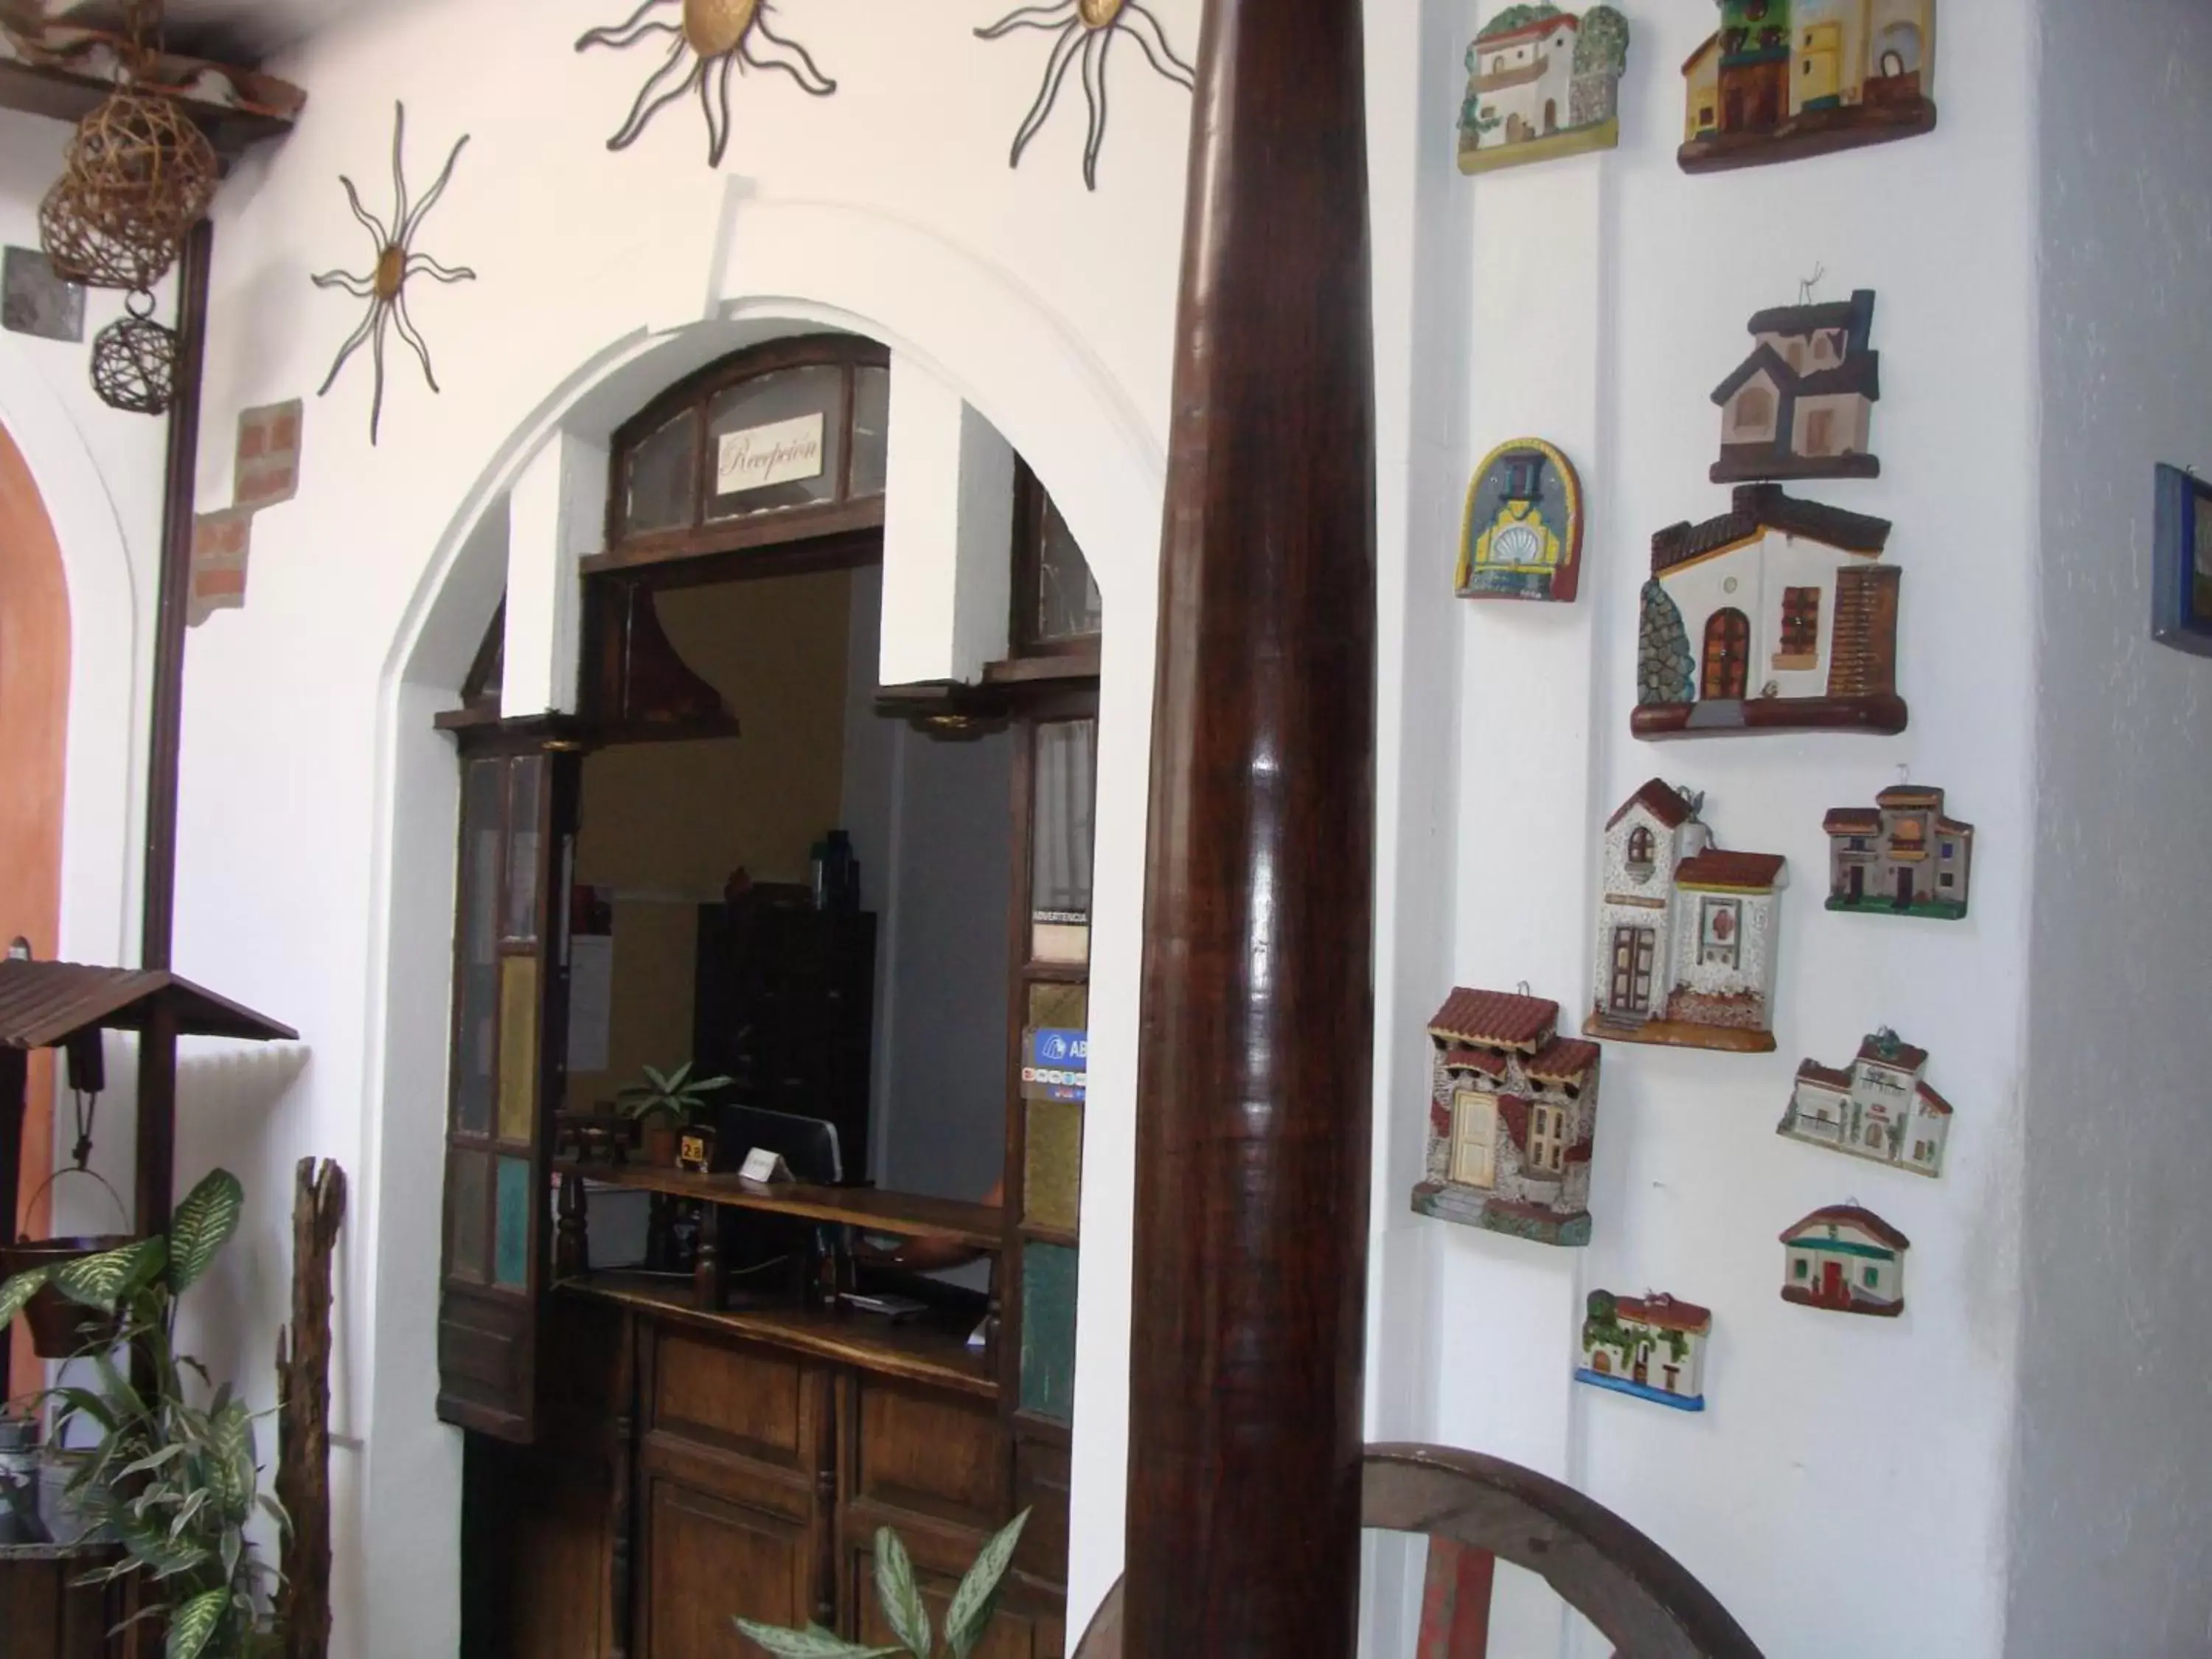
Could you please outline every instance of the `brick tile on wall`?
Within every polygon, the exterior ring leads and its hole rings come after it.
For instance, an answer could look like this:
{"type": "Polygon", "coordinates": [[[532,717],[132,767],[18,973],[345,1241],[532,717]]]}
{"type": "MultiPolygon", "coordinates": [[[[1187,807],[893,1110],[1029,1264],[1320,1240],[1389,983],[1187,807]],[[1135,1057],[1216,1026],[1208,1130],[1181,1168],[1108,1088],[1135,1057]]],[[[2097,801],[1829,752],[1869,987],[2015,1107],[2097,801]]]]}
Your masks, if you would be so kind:
{"type": "Polygon", "coordinates": [[[234,503],[230,507],[198,514],[195,519],[188,624],[197,628],[218,610],[244,608],[252,518],[259,510],[290,501],[297,495],[304,421],[304,400],[295,400],[246,410],[239,417],[234,472],[234,503]]]}

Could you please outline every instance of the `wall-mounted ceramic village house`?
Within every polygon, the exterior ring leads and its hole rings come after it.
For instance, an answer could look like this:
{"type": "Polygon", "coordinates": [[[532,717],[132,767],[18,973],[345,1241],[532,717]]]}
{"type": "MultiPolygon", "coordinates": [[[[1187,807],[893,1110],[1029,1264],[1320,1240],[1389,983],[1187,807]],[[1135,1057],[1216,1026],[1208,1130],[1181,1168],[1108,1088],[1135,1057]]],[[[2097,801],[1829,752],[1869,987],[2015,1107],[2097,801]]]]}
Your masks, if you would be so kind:
{"type": "Polygon", "coordinates": [[[1677,524],[1653,538],[1652,578],[1644,588],[1639,638],[1638,702],[1631,724],[1637,737],[1651,738],[1770,731],[1851,729],[1892,733],[1905,730],[1908,708],[1896,691],[1895,661],[1900,571],[1880,562],[1892,528],[1886,520],[1790,496],[1774,483],[1738,485],[1730,513],[1699,524],[1677,524]]]}
{"type": "Polygon", "coordinates": [[[1900,139],[1932,130],[1937,116],[1931,97],[1936,0],[1719,0],[1722,26],[1682,65],[1688,101],[1680,165],[1691,173],[1753,166],[1900,139]]]}
{"type": "Polygon", "coordinates": [[[1626,64],[1630,25],[1619,8],[1598,3],[1578,16],[1548,3],[1522,3],[1506,7],[1480,31],[1465,55],[1468,78],[1459,126],[1459,164],[1468,173],[1617,146],[1619,136],[1618,87],[1626,64]]]}
{"type": "Polygon", "coordinates": [[[1870,452],[1873,405],[1880,399],[1880,355],[1870,344],[1875,294],[1862,289],[1844,302],[1777,307],[1755,313],[1747,326],[1757,344],[1750,355],[1712,393],[1723,413],[1722,449],[1710,476],[1716,483],[1778,479],[1868,478],[1880,476],[1880,459],[1870,452]]]}
{"type": "Polygon", "coordinates": [[[1777,1129],[1781,1135],[1931,1177],[1941,1176],[1953,1112],[1951,1105],[1923,1080],[1929,1055],[1886,1028],[1867,1037],[1848,1070],[1832,1069],[1808,1059],[1800,1066],[1789,1106],[1777,1129]]]}
{"type": "Polygon", "coordinates": [[[1589,1294],[1580,1335],[1581,1358],[1575,1376],[1579,1382],[1648,1399],[1686,1412],[1705,1410],[1702,1382],[1705,1347],[1712,1327],[1711,1310],[1666,1294],[1654,1293],[1641,1298],[1620,1297],[1600,1289],[1589,1294]]]}
{"type": "Polygon", "coordinates": [[[1771,1008],[1779,922],[1778,893],[1786,883],[1786,860],[1778,855],[1717,850],[1698,814],[1702,799],[1654,778],[1626,802],[1607,824],[1596,944],[1597,977],[1586,1034],[1607,1039],[1748,1052],[1772,1051],[1771,1008]]]}
{"type": "Polygon", "coordinates": [[[1905,915],[1946,920],[1963,920],[1969,908],[1974,841],[1974,826],[1945,817],[1943,789],[1902,784],[1880,792],[1874,809],[1841,808],[1828,812],[1823,824],[1831,843],[1830,909],[1905,915]]]}
{"type": "Polygon", "coordinates": [[[1597,1044],[1558,1036],[1559,1004],[1527,995],[1458,988],[1431,1022],[1431,1082],[1426,1176],[1414,1189],[1412,1206],[1419,1213],[1553,1244],[1582,1245],[1589,1241],[1589,1191],[1601,1054],[1597,1044]]]}
{"type": "Polygon", "coordinates": [[[1877,1215],[1855,1204],[1825,1207],[1805,1217],[1779,1236],[1786,1251],[1783,1297],[1787,1301],[1834,1311],[1887,1317],[1900,1316],[1905,1308],[1904,1262],[1911,1240],[1877,1215]]]}

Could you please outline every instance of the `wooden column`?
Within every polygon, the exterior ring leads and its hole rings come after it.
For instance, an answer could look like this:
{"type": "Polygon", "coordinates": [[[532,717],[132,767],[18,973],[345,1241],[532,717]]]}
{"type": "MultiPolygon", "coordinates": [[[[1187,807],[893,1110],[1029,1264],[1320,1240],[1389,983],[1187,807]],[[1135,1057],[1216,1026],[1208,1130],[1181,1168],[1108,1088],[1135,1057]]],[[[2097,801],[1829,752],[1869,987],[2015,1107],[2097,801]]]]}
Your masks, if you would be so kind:
{"type": "Polygon", "coordinates": [[[1361,1407],[1370,1105],[1375,587],[1373,392],[1360,4],[1355,0],[1209,0],[1202,34],[1191,160],[1163,563],[1144,957],[1125,1651],[1133,1659],[1347,1659],[1356,1650],[1361,1488],[1361,1407]]]}
{"type": "MultiPolygon", "coordinates": [[[[22,1171],[21,1160],[22,1132],[27,1113],[28,1055],[22,1050],[0,1045],[0,1243],[12,1243],[17,1237],[22,1171]]],[[[10,1330],[0,1328],[0,1407],[4,1407],[10,1397],[13,1342],[10,1330]]]]}

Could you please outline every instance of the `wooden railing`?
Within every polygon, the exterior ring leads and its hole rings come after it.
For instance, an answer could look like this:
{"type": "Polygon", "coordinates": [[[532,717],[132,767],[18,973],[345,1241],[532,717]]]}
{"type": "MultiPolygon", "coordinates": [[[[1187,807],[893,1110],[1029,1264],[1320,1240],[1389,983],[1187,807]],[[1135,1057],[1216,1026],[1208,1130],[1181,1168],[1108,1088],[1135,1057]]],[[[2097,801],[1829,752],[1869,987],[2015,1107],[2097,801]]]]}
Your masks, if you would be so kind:
{"type": "MultiPolygon", "coordinates": [[[[1573,1489],[1530,1470],[1479,1454],[1431,1446],[1387,1443],[1369,1448],[1364,1461],[1362,1522],[1369,1528],[1426,1535],[1431,1545],[1423,1614],[1414,1659],[1485,1659],[1494,1563],[1503,1559],[1540,1576],[1614,1645],[1617,1659],[1760,1659],[1759,1650],[1717,1601],[1678,1561],[1628,1522],[1573,1489]]],[[[1117,1583],[1077,1650],[1076,1659],[1121,1659],[1123,1591],[1117,1583]]]]}

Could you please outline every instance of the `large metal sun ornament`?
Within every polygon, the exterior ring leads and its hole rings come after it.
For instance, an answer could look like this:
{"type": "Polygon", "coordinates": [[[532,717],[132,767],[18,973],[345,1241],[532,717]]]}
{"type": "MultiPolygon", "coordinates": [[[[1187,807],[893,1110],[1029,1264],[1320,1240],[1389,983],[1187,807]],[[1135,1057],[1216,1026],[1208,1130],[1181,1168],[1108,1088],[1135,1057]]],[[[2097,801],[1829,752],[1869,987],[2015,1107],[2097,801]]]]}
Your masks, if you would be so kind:
{"type": "Polygon", "coordinates": [[[731,131],[730,94],[732,72],[753,69],[783,70],[811,96],[833,94],[836,84],[823,75],[804,46],[775,33],[768,22],[772,9],[768,0],[647,0],[634,15],[620,25],[591,30],[575,42],[578,52],[594,46],[625,49],[647,40],[670,37],[666,56],[640,91],[622,128],[607,142],[610,150],[623,150],[635,142],[662,108],[696,93],[707,122],[709,167],[720,167],[726,150],[731,131]]]}
{"type": "Polygon", "coordinates": [[[1059,36],[1048,61],[1038,95],[1017,134],[1012,148],[1010,166],[1018,167],[1025,149],[1050,118],[1070,67],[1079,53],[1090,121],[1083,161],[1086,186],[1096,191],[1097,162],[1107,133],[1109,111],[1106,72],[1108,56],[1117,36],[1125,33],[1135,40],[1156,72],[1187,90],[1194,90],[1195,71],[1174,53],[1157,18],[1135,0],[1062,0],[1062,3],[1025,8],[974,33],[982,40],[996,40],[1024,27],[1059,31],[1059,36]]]}
{"type": "Polygon", "coordinates": [[[365,343],[370,345],[374,374],[370,430],[373,447],[378,441],[385,385],[385,356],[387,330],[393,327],[418,358],[433,393],[440,392],[428,347],[409,313],[406,285],[415,276],[427,276],[447,285],[476,279],[476,273],[468,268],[448,268],[413,249],[414,239],[449,184],[469,136],[460,137],[429,192],[411,205],[404,171],[404,107],[397,104],[392,161],[395,204],[390,227],[364,210],[351,179],[340,175],[352,213],[374,239],[374,263],[366,276],[336,270],[313,276],[316,288],[340,289],[369,305],[362,322],[343,344],[317,395],[327,395],[349,358],[365,343]]]}

